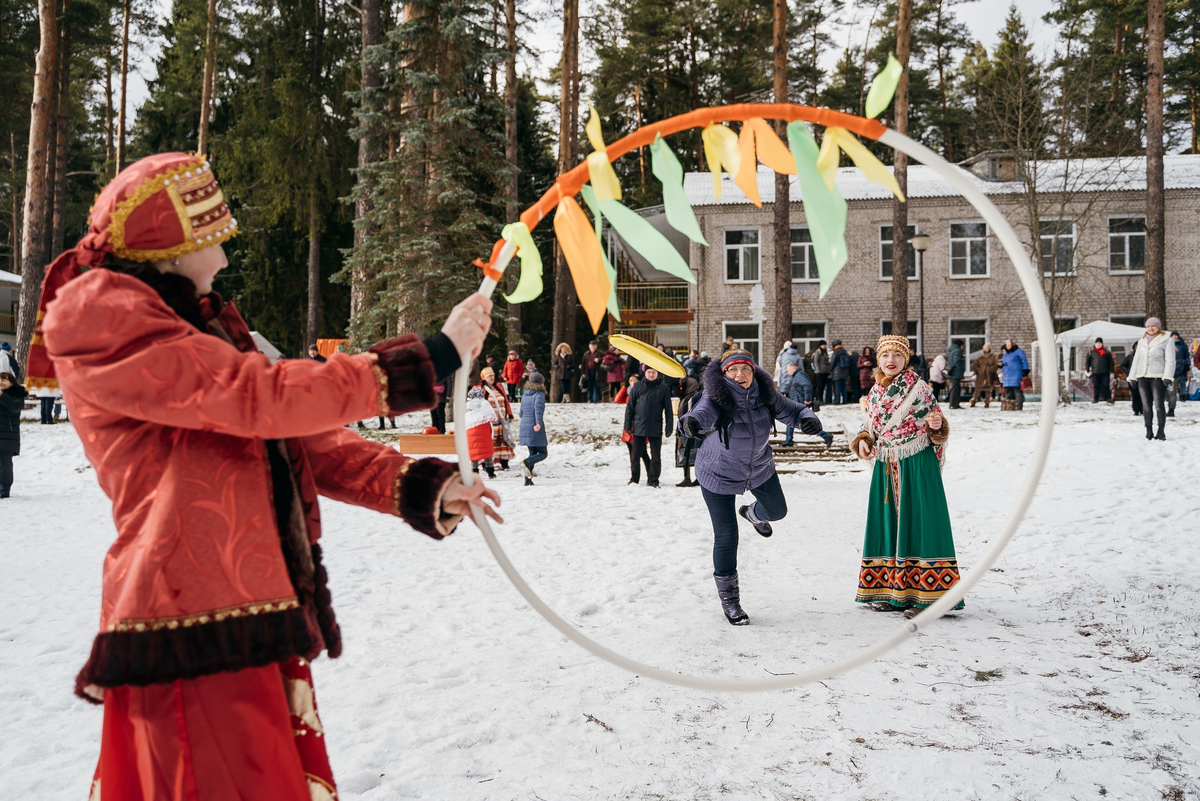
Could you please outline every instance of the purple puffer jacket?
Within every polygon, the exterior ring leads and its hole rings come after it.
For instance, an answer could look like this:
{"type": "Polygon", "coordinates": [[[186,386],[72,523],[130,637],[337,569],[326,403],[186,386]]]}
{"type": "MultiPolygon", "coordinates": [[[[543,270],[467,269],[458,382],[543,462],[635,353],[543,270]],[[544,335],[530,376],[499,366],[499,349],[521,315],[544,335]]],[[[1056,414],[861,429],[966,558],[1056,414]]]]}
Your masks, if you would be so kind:
{"type": "Polygon", "coordinates": [[[704,396],[692,411],[680,419],[695,418],[699,423],[701,432],[711,432],[721,414],[730,422],[727,444],[714,431],[705,438],[696,456],[695,469],[696,479],[704,489],[717,494],[732,495],[744,493],[770,479],[775,472],[772,449],[768,443],[773,423],[766,399],[773,399],[775,418],[781,422],[798,428],[803,418],[818,419],[811,409],[779,394],[770,375],[760,367],[755,369],[755,380],[747,390],[721,372],[719,361],[714,359],[704,372],[704,396]]]}

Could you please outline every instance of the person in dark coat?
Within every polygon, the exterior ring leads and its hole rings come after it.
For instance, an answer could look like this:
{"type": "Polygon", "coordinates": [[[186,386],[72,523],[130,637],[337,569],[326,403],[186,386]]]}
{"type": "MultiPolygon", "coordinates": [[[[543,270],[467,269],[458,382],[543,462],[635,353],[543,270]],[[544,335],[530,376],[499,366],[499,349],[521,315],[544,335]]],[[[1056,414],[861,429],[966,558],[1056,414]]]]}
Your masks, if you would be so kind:
{"type": "Polygon", "coordinates": [[[571,385],[575,375],[576,369],[574,358],[570,345],[563,341],[556,349],[551,364],[552,380],[557,383],[561,396],[560,403],[571,403],[571,385]]]}
{"type": "Polygon", "coordinates": [[[822,436],[828,445],[833,436],[823,431],[819,418],[808,408],[780,395],[769,372],[755,366],[752,355],[746,351],[735,348],[710,364],[704,375],[704,396],[695,408],[680,418],[679,435],[704,439],[697,456],[696,476],[712,522],[714,533],[713,565],[718,594],[726,619],[735,626],[750,622],[740,603],[739,577],[737,571],[738,515],[747,521],[762,537],[772,536],[771,521],[781,520],[787,513],[787,504],[776,472],[773,453],[769,441],[774,419],[799,428],[805,434],[822,436]],[[736,495],[750,491],[756,500],[735,510],[736,495]]]}
{"type": "Polygon", "coordinates": [[[648,486],[658,488],[661,471],[661,447],[664,434],[669,437],[674,425],[674,417],[671,400],[671,389],[655,368],[647,367],[644,379],[630,388],[623,429],[632,435],[630,484],[640,484],[640,471],[642,456],[648,446],[650,454],[650,460],[647,472],[648,486]]]}
{"type": "Polygon", "coordinates": [[[947,353],[947,361],[945,376],[949,385],[949,409],[960,409],[961,391],[961,382],[965,374],[966,362],[962,348],[957,343],[952,341],[947,353]]]}
{"type": "Polygon", "coordinates": [[[847,403],[846,385],[851,373],[852,362],[849,355],[845,350],[840,340],[835,340],[832,344],[833,348],[829,356],[831,383],[832,381],[832,403],[838,405],[847,403]]]}
{"type": "Polygon", "coordinates": [[[1106,349],[1102,338],[1097,338],[1094,344],[1093,351],[1088,354],[1086,362],[1086,368],[1092,383],[1094,404],[1104,399],[1109,405],[1113,404],[1110,381],[1110,377],[1116,367],[1111,352],[1106,349]]]}
{"type": "Polygon", "coordinates": [[[16,377],[12,372],[0,372],[0,498],[8,498],[14,478],[12,458],[20,453],[20,414],[24,407],[24,400],[28,393],[17,381],[16,377]]]}
{"type": "MultiPolygon", "coordinates": [[[[695,462],[696,453],[700,443],[690,438],[680,436],[676,438],[676,466],[682,468],[684,472],[684,479],[675,486],[685,488],[699,485],[691,478],[691,469],[695,462]]],[[[679,379],[678,392],[680,413],[682,414],[691,397],[701,390],[700,381],[690,373],[679,379]]]]}
{"type": "Polygon", "coordinates": [[[861,396],[869,393],[875,382],[874,373],[877,368],[877,361],[874,349],[865,345],[856,363],[858,371],[858,382],[861,396]]]}
{"type": "Polygon", "coordinates": [[[1135,416],[1142,416],[1142,410],[1140,394],[1135,381],[1131,381],[1127,378],[1136,354],[1138,343],[1134,342],[1130,351],[1123,360],[1121,364],[1121,369],[1130,391],[1131,397],[1131,405],[1132,411],[1135,416]]]}
{"type": "Polygon", "coordinates": [[[1168,416],[1174,417],[1176,400],[1187,401],[1188,378],[1191,367],[1191,355],[1185,342],[1179,332],[1175,331],[1171,335],[1176,349],[1175,372],[1175,378],[1168,394],[1169,404],[1168,416]]]}
{"type": "Polygon", "coordinates": [[[815,375],[813,382],[815,401],[826,404],[832,403],[831,362],[827,343],[821,339],[810,355],[810,359],[815,375]]]}
{"type": "Polygon", "coordinates": [[[319,353],[318,346],[314,344],[309,346],[308,351],[308,359],[322,363],[326,363],[327,359],[319,353]]]}
{"type": "Polygon", "coordinates": [[[635,375],[640,381],[642,377],[641,366],[641,362],[632,356],[627,354],[624,363],[624,367],[623,380],[626,387],[629,387],[629,379],[635,375]]]}

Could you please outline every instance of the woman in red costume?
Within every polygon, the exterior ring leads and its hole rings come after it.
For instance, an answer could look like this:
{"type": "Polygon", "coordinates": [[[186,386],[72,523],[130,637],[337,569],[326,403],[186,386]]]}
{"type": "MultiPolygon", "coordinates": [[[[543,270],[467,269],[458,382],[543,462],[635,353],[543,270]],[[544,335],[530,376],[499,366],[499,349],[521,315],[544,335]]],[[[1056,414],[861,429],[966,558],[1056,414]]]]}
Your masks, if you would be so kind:
{"type": "Polygon", "coordinates": [[[473,502],[496,518],[494,491],[461,485],[455,466],[436,459],[414,460],[343,427],[362,418],[428,409],[435,404],[434,386],[479,352],[490,323],[491,302],[477,294],[454,309],[441,333],[423,342],[411,334],[382,342],[360,355],[334,355],[326,362],[285,360],[273,365],[258,352],[238,311],[212,290],[212,279],[227,264],[220,244],[238,231],[211,170],[202,157],[173,153],[145,158],[122,171],[97,198],[85,238],[51,264],[44,281],[28,369],[30,388],[60,386],[99,483],[112,502],[118,536],[105,558],[99,632],[75,686],[79,696],[104,705],[102,745],[91,796],[94,801],[326,801],[337,797],[314,699],[309,661],[323,651],[337,657],[342,645],[321,560],[319,494],[396,516],[436,540],[449,535],[473,502]]]}

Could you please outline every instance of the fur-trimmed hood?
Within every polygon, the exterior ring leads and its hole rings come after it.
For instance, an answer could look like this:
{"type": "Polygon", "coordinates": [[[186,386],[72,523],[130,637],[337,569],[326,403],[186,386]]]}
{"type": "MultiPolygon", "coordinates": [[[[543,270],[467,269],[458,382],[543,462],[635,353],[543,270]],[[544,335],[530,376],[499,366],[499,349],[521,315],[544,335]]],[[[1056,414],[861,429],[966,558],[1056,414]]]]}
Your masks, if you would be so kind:
{"type": "MultiPolygon", "coordinates": [[[[711,398],[727,419],[732,419],[738,403],[733,393],[736,386],[740,390],[740,385],[723,374],[719,360],[714,359],[709,364],[704,373],[703,387],[705,395],[711,398]]],[[[772,376],[761,367],[755,366],[755,381],[749,389],[751,403],[758,401],[769,407],[775,408],[779,406],[779,393],[775,386],[772,376]]]]}

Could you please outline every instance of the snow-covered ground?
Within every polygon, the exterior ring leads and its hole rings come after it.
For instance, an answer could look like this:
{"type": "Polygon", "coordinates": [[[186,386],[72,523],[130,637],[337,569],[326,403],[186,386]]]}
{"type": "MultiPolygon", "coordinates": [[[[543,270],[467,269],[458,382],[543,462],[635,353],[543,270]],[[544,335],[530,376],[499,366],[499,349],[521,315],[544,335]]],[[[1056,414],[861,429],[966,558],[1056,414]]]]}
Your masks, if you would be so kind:
{"type": "MultiPolygon", "coordinates": [[[[440,544],[387,517],[324,501],[326,561],[346,644],[344,656],[313,665],[333,765],[344,799],[971,799],[1200,799],[1200,403],[1186,403],[1168,429],[1168,442],[1147,442],[1128,406],[1075,406],[1061,411],[1047,473],[1016,539],[960,611],[865,668],[802,689],[751,695],[702,693],[660,685],[600,663],[545,625],[508,584],[471,523],[440,544]]],[[[874,612],[853,603],[869,473],[789,474],[782,479],[792,512],[766,541],[743,529],[739,569],[751,627],[732,628],[722,618],[711,576],[711,528],[698,489],[676,489],[681,471],[667,468],[662,490],[627,486],[628,459],[617,438],[620,409],[575,405],[548,407],[551,452],[530,489],[515,469],[497,478],[507,522],[498,533],[512,560],[548,602],[592,637],[639,660],[694,674],[760,678],[839,658],[901,625],[900,616],[874,612]]],[[[72,678],[86,657],[97,617],[102,556],[114,534],[109,509],[70,426],[26,425],[13,498],[0,502],[8,591],[0,622],[0,770],[7,796],[25,799],[84,799],[96,756],[102,713],[72,696],[72,678]]],[[[946,481],[960,562],[968,571],[1010,507],[1035,441],[1036,404],[1021,413],[976,409],[949,413],[953,432],[946,481]]],[[[826,409],[826,426],[859,425],[852,409],[826,409]]],[[[426,424],[423,415],[401,421],[409,429],[426,424]]]]}

